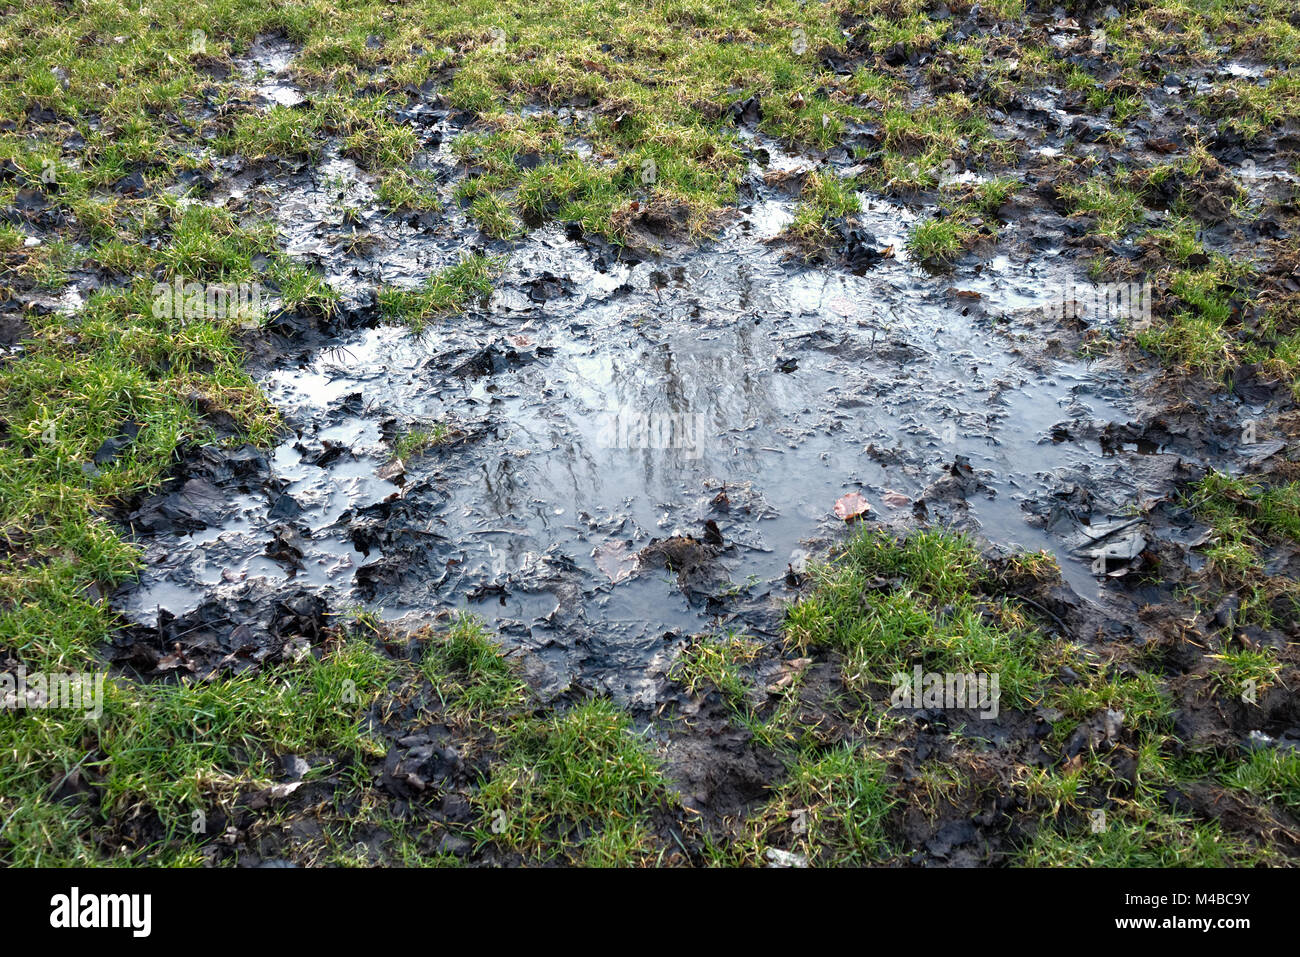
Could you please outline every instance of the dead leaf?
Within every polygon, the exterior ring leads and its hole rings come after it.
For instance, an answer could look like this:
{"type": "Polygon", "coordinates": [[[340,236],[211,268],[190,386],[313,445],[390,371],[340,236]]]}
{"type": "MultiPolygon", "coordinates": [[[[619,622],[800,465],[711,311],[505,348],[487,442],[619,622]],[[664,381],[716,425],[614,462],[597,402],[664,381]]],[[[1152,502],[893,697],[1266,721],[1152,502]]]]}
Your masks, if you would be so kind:
{"type": "Polygon", "coordinates": [[[286,798],[299,788],[305,782],[297,781],[276,784],[267,789],[252,794],[246,801],[246,806],[252,810],[259,810],[265,808],[274,800],[280,800],[286,798]]]}
{"type": "Polygon", "coordinates": [[[802,657],[786,661],[781,663],[782,673],[778,676],[768,685],[766,690],[770,693],[776,693],[791,685],[800,674],[812,663],[812,658],[802,657]]]}
{"type": "Polygon", "coordinates": [[[866,499],[860,494],[856,492],[850,492],[843,496],[835,503],[834,510],[835,514],[844,521],[848,522],[865,515],[869,512],[870,506],[866,499]]]}

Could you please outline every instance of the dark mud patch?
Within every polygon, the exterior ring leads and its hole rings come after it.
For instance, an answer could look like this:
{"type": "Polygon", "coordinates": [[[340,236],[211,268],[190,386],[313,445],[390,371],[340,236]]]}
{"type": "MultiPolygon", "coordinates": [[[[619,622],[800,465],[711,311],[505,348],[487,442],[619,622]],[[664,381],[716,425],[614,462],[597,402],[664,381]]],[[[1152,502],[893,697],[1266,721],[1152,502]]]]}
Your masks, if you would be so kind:
{"type": "MultiPolygon", "coordinates": [[[[576,683],[648,706],[657,700],[673,651],[690,633],[724,626],[773,635],[781,601],[794,597],[786,571],[840,534],[832,506],[847,491],[863,492],[876,516],[906,525],[915,514],[977,530],[997,542],[1056,551],[1075,591],[1094,601],[1106,590],[1090,569],[1097,555],[1075,543],[1080,529],[1172,492],[1207,464],[1229,469],[1232,454],[1168,427],[1136,397],[1146,380],[1117,365],[1091,364],[1037,346],[1038,301],[1062,273],[1057,263],[1000,257],[953,279],[956,293],[931,290],[914,266],[888,259],[861,274],[792,264],[764,242],[781,226],[783,201],[767,199],[690,258],[620,259],[556,226],[541,227],[514,255],[491,301],[418,336],[378,326],[372,286],[357,283],[352,254],[332,248],[318,229],[325,212],[286,226],[338,259],[347,306],[332,315],[277,315],[260,339],[262,383],[292,429],[253,483],[234,475],[206,476],[178,500],[173,490],[128,521],[151,556],[140,588],[123,593],[122,608],[152,628],[159,609],[183,616],[213,591],[255,578],[319,590],[333,609],[361,601],[410,620],[458,607],[486,616],[508,643],[536,654],[554,695],[576,683]],[[475,437],[472,442],[433,447],[393,465],[399,435],[436,426],[475,437]],[[699,542],[710,555],[661,555],[665,542],[699,542]],[[223,506],[182,499],[226,495],[223,506]],[[624,570],[616,555],[641,557],[624,570]]],[[[871,235],[897,238],[897,211],[885,204],[872,213],[871,235]]],[[[406,269],[399,236],[397,260],[378,253],[377,267],[406,269]]],[[[302,201],[315,210],[318,178],[303,181],[302,201]]],[[[1219,399],[1225,433],[1243,413],[1219,399]]],[[[430,256],[448,248],[449,233],[431,238],[430,256]]]]}
{"type": "Polygon", "coordinates": [[[0,307],[0,361],[5,361],[13,354],[18,351],[22,342],[30,337],[31,331],[25,320],[11,308],[4,308],[14,306],[11,300],[6,300],[0,307]]]}
{"type": "Polygon", "coordinates": [[[221,598],[210,600],[179,618],[161,610],[155,627],[134,626],[124,629],[114,640],[111,659],[142,677],[189,676],[207,681],[218,675],[233,675],[301,657],[322,641],[328,624],[325,600],[309,592],[266,587],[265,583],[248,583],[221,598]]]}
{"type": "Polygon", "coordinates": [[[664,740],[662,751],[666,773],[677,792],[688,818],[710,833],[723,834],[741,825],[746,818],[770,799],[772,788],[784,778],[785,762],[776,752],[756,741],[752,732],[734,724],[732,711],[715,692],[697,699],[685,698],[661,714],[664,740]]]}

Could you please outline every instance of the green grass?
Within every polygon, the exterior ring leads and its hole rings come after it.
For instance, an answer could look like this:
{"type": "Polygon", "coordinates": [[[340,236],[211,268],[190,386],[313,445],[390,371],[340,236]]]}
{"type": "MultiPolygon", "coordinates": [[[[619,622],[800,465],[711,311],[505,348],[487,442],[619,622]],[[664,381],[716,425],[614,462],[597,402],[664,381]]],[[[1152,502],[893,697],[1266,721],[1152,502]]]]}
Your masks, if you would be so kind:
{"type": "Polygon", "coordinates": [[[1231,79],[1217,84],[1212,92],[1201,97],[1200,104],[1207,113],[1219,119],[1219,128],[1238,132],[1248,140],[1255,140],[1287,118],[1294,119],[1300,112],[1300,80],[1292,76],[1279,76],[1262,85],[1247,80],[1231,79]]]}
{"type": "Polygon", "coordinates": [[[1187,491],[1184,503],[1211,527],[1212,537],[1203,548],[1210,574],[1202,586],[1202,601],[1213,606],[1228,592],[1238,596],[1240,603],[1236,622],[1276,628],[1300,615],[1300,590],[1290,578],[1266,575],[1264,552],[1271,544],[1283,541],[1300,541],[1300,483],[1248,477],[1234,478],[1213,470],[1187,491]]]}
{"type": "MultiPolygon", "coordinates": [[[[1276,852],[1208,821],[1174,813],[1163,801],[1169,789],[1209,783],[1238,789],[1250,802],[1294,801],[1294,766],[1286,755],[1188,758],[1172,736],[1174,707],[1158,654],[1088,648],[1045,635],[1013,597],[993,598],[1024,579],[1047,581],[1059,573],[1040,555],[1017,556],[995,572],[963,537],[939,530],[917,532],[900,541],[864,528],[834,561],[812,569],[811,589],[787,612],[787,644],[800,654],[838,656],[845,693],[827,712],[853,729],[826,740],[824,730],[802,724],[801,684],[792,685],[761,722],[751,712],[741,723],[789,760],[788,781],[749,823],[747,840],[735,852],[746,860],[759,861],[769,846],[798,851],[815,863],[877,863],[897,860],[911,852],[897,835],[899,806],[936,814],[959,796],[1017,794],[1025,804],[1026,839],[1012,843],[1008,861],[1030,866],[1221,866],[1279,862],[1276,852]],[[965,744],[944,761],[931,760],[916,769],[906,785],[890,778],[906,724],[885,713],[889,674],[906,670],[916,661],[929,671],[997,671],[1001,676],[1002,710],[1043,708],[1055,713],[1045,744],[1047,753],[1061,755],[1047,766],[1018,765],[1012,781],[985,778],[984,736],[978,724],[952,730],[965,744]],[[1125,742],[1114,751],[1086,749],[1073,761],[1060,752],[1077,727],[1108,710],[1122,713],[1125,742]],[[1119,753],[1136,757],[1131,779],[1120,774],[1111,759],[1119,753]],[[1104,826],[1094,831],[1097,811],[1105,811],[1104,826]],[[1074,674],[1069,682],[1059,680],[1066,665],[1074,674]]],[[[1277,678],[1278,664],[1270,653],[1235,650],[1215,657],[1211,692],[1224,699],[1238,697],[1249,679],[1260,693],[1277,678]]]]}
{"type": "Polygon", "coordinates": [[[443,634],[432,636],[421,661],[421,670],[443,707],[455,713],[476,717],[510,712],[522,706],[527,698],[526,686],[478,621],[460,616],[443,634]]]}
{"type": "MultiPolygon", "coordinates": [[[[635,10],[606,0],[532,4],[216,0],[210,4],[16,1],[0,26],[0,159],[14,164],[0,184],[0,204],[33,188],[67,223],[34,246],[16,225],[0,223],[0,297],[32,290],[58,294],[79,268],[106,280],[75,315],[28,313],[25,352],[0,364],[0,645],[32,670],[93,671],[118,622],[102,597],[136,573],[140,555],[105,518],[106,508],[157,486],[191,445],[217,440],[212,422],[235,423],[231,440],[270,445],[282,424],[242,365],[260,316],[165,317],[151,310],[155,282],[262,283],[283,310],[330,311],[335,297],[319,273],[280,254],[271,225],[197,202],[182,176],[215,173],[231,155],[252,163],[313,161],[331,141],[376,179],[378,199],[391,210],[440,210],[439,185],[418,164],[419,137],[395,115],[411,88],[435,80],[449,108],[469,111],[470,132],[456,141],[456,199],[487,237],[506,243],[551,219],[620,241],[633,236],[647,211],[673,220],[688,239],[705,237],[739,196],[750,148],[726,110],[751,96],[762,97],[761,132],[794,149],[830,150],[861,124],[877,130],[852,179],[821,165],[806,177],[790,236],[804,248],[831,243],[830,222],[857,212],[859,189],[941,206],[908,237],[914,260],[951,264],[997,230],[994,213],[1012,194],[1027,146],[1005,140],[988,120],[1019,88],[1058,84],[1132,135],[1154,83],[1142,63],[1179,26],[1169,63],[1191,69],[1231,56],[1259,58],[1273,70],[1262,82],[1226,78],[1192,104],[1211,121],[1256,143],[1300,111],[1295,72],[1300,43],[1290,0],[1154,0],[1106,25],[1107,51],[1097,68],[1030,41],[985,37],[950,43],[922,0],[664,2],[635,10]],[[284,34],[297,50],[289,73],[306,98],[300,107],[258,109],[232,63],[266,33],[284,34]],[[93,453],[126,424],[139,425],[138,438],[114,461],[88,469],[93,453]],[[874,56],[839,74],[823,58],[848,53],[846,31],[874,56]],[[920,72],[883,61],[895,45],[933,57],[920,72]],[[966,189],[945,184],[944,175],[967,168],[991,179],[966,189]],[[145,189],[122,195],[112,185],[138,172],[145,189]],[[192,50],[192,31],[205,32],[207,54],[192,50]],[[957,77],[966,91],[928,88],[957,77]]],[[[271,753],[313,749],[358,762],[375,748],[359,709],[393,690],[421,691],[486,742],[480,846],[535,859],[636,863],[664,860],[652,816],[673,805],[645,737],[606,701],[543,711],[481,627],[459,620],[405,664],[378,653],[376,628],[352,629],[303,661],[205,684],[114,681],[98,725],[50,712],[0,713],[0,860],[8,864],[201,863],[201,845],[185,835],[190,813],[269,780],[271,753]],[[86,779],[100,807],[55,801],[55,782],[86,779]],[[150,824],[116,856],[110,851],[131,819],[150,824]],[[341,700],[345,682],[362,690],[355,705],[341,700]],[[513,811],[494,832],[493,810],[513,811]]],[[[902,851],[888,832],[901,795],[888,784],[895,725],[877,707],[894,669],[998,670],[1009,706],[1059,708],[1053,743],[1098,709],[1123,709],[1144,758],[1137,798],[1115,810],[1116,831],[1092,836],[1084,815],[1122,790],[1101,761],[1047,770],[1033,792],[1055,808],[1022,859],[1040,863],[1231,861],[1251,858],[1213,825],[1162,814],[1148,799],[1154,788],[1207,773],[1170,762],[1171,702],[1153,661],[1135,657],[1136,674],[1044,635],[1023,606],[991,596],[972,543],[937,532],[896,543],[878,537],[855,540],[842,561],[817,571],[813,592],[790,612],[789,648],[836,657],[846,690],[831,706],[852,730],[847,737],[801,723],[798,679],[767,709],[750,707],[752,647],[727,638],[689,645],[674,674],[694,694],[716,687],[739,723],[788,760],[788,775],[754,825],[758,837],[722,858],[760,864],[765,845],[804,849],[817,863],[878,862],[902,851]],[[1065,688],[1052,677],[1068,663],[1082,678],[1065,688]],[[810,829],[792,834],[790,814],[803,808],[810,829]]],[[[1262,270],[1291,247],[1264,250],[1256,263],[1206,250],[1185,194],[1143,240],[1162,255],[1160,312],[1135,340],[1167,364],[1216,379],[1250,361],[1300,387],[1300,339],[1295,302],[1260,287],[1262,270]]],[[[1242,597],[1241,621],[1277,627],[1298,604],[1293,582],[1263,574],[1268,546],[1300,539],[1297,483],[1211,476],[1189,495],[1215,532],[1201,602],[1232,591],[1242,597]]],[[[1170,176],[1197,182],[1222,174],[1197,146],[1150,168],[1106,172],[1066,155],[1051,172],[1070,178],[1062,197],[1106,241],[1130,237],[1170,176]]],[[[351,837],[381,825],[400,860],[447,862],[427,825],[397,820],[365,782],[350,779],[319,861],[363,863],[351,837]]],[[[383,317],[421,330],[488,296],[502,260],[471,254],[414,289],[381,289],[383,317]]],[[[1296,805],[1295,761],[1259,754],[1214,765],[1216,779],[1257,799],[1296,805]]],[[[1274,680],[1277,663],[1264,652],[1227,647],[1210,678],[1220,696],[1274,680]]],[[[972,772],[954,765],[930,774],[935,792],[975,786],[972,772]]],[[[447,436],[439,426],[409,432],[394,449],[409,456],[447,436]]],[[[984,11],[1018,19],[1019,0],[998,0],[984,11]]]]}
{"type": "Polygon", "coordinates": [[[1276,749],[1263,749],[1252,752],[1248,758],[1224,772],[1222,780],[1225,785],[1252,795],[1259,796],[1268,801],[1279,803],[1294,813],[1300,809],[1300,753],[1276,749]]]}
{"type": "Polygon", "coordinates": [[[428,428],[416,428],[409,431],[393,444],[393,454],[395,458],[405,460],[422,452],[446,442],[452,433],[450,427],[442,423],[438,423],[428,428]]]}
{"type": "Polygon", "coordinates": [[[432,274],[421,287],[413,290],[390,286],[381,287],[378,294],[378,303],[385,319],[410,325],[414,331],[420,331],[432,321],[445,319],[462,310],[475,300],[484,298],[491,294],[493,280],[503,266],[500,260],[478,254],[465,255],[458,263],[432,274]]]}
{"type": "Polygon", "coordinates": [[[520,720],[504,731],[505,758],[474,798],[483,818],[476,832],[480,843],[494,842],[527,855],[595,866],[651,864],[658,855],[646,815],[671,801],[665,782],[644,740],[632,730],[629,719],[605,700],[594,700],[564,712],[520,720]]]}
{"type": "Polygon", "coordinates": [[[857,194],[852,184],[834,176],[823,176],[814,172],[807,175],[803,183],[793,220],[786,228],[786,233],[794,242],[807,251],[820,251],[834,242],[836,238],[832,225],[833,221],[859,213],[861,208],[857,194]]]}
{"type": "Polygon", "coordinates": [[[907,242],[908,250],[916,261],[934,266],[949,264],[958,259],[984,235],[997,239],[996,211],[1014,195],[1020,184],[1012,177],[996,177],[972,186],[961,187],[945,186],[945,190],[951,197],[939,214],[919,222],[910,230],[907,242]]]}
{"type": "Polygon", "coordinates": [[[1015,861],[1015,865],[1027,867],[1157,868],[1193,868],[1254,866],[1268,862],[1266,854],[1224,833],[1218,823],[1194,821],[1167,814],[1156,815],[1149,820],[1134,821],[1107,815],[1105,828],[1097,833],[1092,832],[1091,818],[1062,829],[1046,828],[1039,831],[1034,841],[1015,861]]]}
{"type": "Polygon", "coordinates": [[[864,749],[842,745],[820,756],[804,753],[797,758],[776,795],[755,822],[757,846],[780,844],[818,866],[868,866],[889,860],[895,853],[886,831],[887,812],[900,801],[888,779],[888,763],[864,749]]]}
{"type": "Polygon", "coordinates": [[[731,636],[726,638],[699,638],[684,649],[670,670],[670,678],[683,685],[690,694],[697,695],[711,688],[716,690],[728,701],[737,707],[743,704],[750,684],[743,673],[744,666],[754,660],[760,648],[755,641],[739,636],[731,636]]]}
{"type": "Polygon", "coordinates": [[[864,184],[891,195],[904,196],[911,192],[938,187],[946,174],[979,163],[995,163],[1010,157],[1008,146],[991,135],[987,120],[966,94],[952,93],[937,97],[934,102],[916,108],[891,98],[886,101],[880,118],[881,149],[863,176],[864,184]]]}
{"type": "Polygon", "coordinates": [[[998,674],[1004,702],[1026,704],[1043,675],[1034,653],[1043,641],[1012,609],[990,609],[973,590],[979,557],[970,541],[939,531],[923,531],[897,545],[885,535],[863,534],[854,538],[840,562],[816,570],[814,592],[789,610],[787,638],[800,653],[813,648],[831,648],[843,655],[843,678],[849,688],[862,690],[893,688],[893,675],[910,672],[917,663],[930,672],[998,674]],[[881,579],[900,579],[899,587],[871,592],[871,583],[881,579]]]}
{"type": "Polygon", "coordinates": [[[910,232],[907,241],[908,250],[916,260],[923,263],[938,264],[951,263],[960,257],[975,237],[975,233],[963,218],[950,216],[925,220],[915,225],[910,232]]]}
{"type": "Polygon", "coordinates": [[[149,839],[135,846],[123,842],[115,859],[119,863],[197,863],[199,844],[191,830],[196,810],[206,818],[231,806],[238,794],[271,784],[273,755],[329,749],[334,754],[373,755],[373,746],[359,719],[364,705],[381,687],[390,666],[363,644],[346,644],[323,655],[251,675],[200,682],[142,685],[125,679],[107,682],[105,711],[97,723],[54,711],[0,712],[0,740],[7,757],[0,779],[4,786],[0,809],[5,825],[0,854],[9,866],[90,865],[104,853],[93,837],[101,821],[126,822],[143,814],[149,839]],[[93,782],[99,795],[98,809],[53,799],[59,782],[74,773],[93,782]]]}
{"type": "Polygon", "coordinates": [[[1129,227],[1141,220],[1144,213],[1144,206],[1138,193],[1126,185],[1127,172],[1121,167],[1113,177],[1099,174],[1077,183],[1066,183],[1058,189],[1062,197],[1076,213],[1091,216],[1094,221],[1094,230],[1101,236],[1111,239],[1120,238],[1129,227]]]}
{"type": "Polygon", "coordinates": [[[399,168],[383,175],[376,191],[377,198],[391,209],[421,212],[436,211],[442,208],[442,203],[438,195],[436,179],[429,171],[399,168]]]}

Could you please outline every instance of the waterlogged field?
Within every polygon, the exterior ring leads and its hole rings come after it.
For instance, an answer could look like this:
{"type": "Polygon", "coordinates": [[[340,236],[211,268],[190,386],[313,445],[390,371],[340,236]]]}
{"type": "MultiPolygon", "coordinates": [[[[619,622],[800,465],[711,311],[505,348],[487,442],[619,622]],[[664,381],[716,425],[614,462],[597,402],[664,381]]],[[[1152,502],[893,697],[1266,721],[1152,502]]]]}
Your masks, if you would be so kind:
{"type": "Polygon", "coordinates": [[[0,855],[5,865],[174,865],[1285,866],[1300,856],[1300,192],[1300,15],[1290,0],[649,2],[65,2],[0,0],[0,855]]]}

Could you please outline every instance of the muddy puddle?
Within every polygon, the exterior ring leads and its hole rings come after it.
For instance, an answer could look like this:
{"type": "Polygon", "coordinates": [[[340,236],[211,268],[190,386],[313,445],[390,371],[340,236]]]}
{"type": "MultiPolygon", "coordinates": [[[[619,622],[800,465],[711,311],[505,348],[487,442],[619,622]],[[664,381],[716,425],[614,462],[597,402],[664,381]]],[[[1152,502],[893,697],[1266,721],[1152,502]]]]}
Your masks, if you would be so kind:
{"type": "MultiPolygon", "coordinates": [[[[803,266],[775,236],[793,215],[793,201],[754,179],[751,202],[702,249],[653,255],[618,252],[555,222],[514,245],[491,299],[417,334],[395,325],[358,329],[259,378],[292,431],[276,449],[215,454],[129,518],[146,551],[141,581],[115,598],[126,617],[142,625],[289,589],[321,597],[335,613],[359,607],[414,624],[458,608],[480,615],[523,657],[544,695],[579,685],[637,705],[658,700],[672,659],[687,636],[704,630],[774,636],[807,560],[846,533],[835,503],[855,491],[871,505],[867,521],[949,522],[1007,548],[1048,549],[1079,596],[1101,602],[1133,541],[1131,514],[1171,490],[1189,462],[1234,469],[1234,443],[1129,426],[1152,417],[1138,399],[1140,380],[1120,364],[1087,363],[1043,334],[1042,309],[1065,283],[1085,281],[1074,265],[1049,251],[1003,255],[941,277],[924,272],[901,253],[912,212],[881,200],[864,201],[863,229],[899,253],[857,274],[839,265],[803,266]],[[424,430],[440,441],[400,456],[406,435],[424,430]]],[[[220,203],[268,203],[288,253],[315,263],[349,303],[371,301],[379,283],[414,286],[480,241],[451,199],[440,215],[401,219],[379,208],[364,174],[332,147],[319,165],[289,177],[245,171],[213,195],[220,203]]],[[[452,176],[447,115],[431,110],[420,124],[430,148],[423,162],[452,176]]],[[[1225,436],[1249,412],[1224,403],[1225,436]]],[[[293,92],[273,84],[263,92],[275,101],[293,92]]],[[[769,149],[766,165],[791,161],[769,149]]]]}

